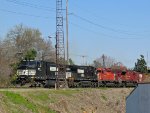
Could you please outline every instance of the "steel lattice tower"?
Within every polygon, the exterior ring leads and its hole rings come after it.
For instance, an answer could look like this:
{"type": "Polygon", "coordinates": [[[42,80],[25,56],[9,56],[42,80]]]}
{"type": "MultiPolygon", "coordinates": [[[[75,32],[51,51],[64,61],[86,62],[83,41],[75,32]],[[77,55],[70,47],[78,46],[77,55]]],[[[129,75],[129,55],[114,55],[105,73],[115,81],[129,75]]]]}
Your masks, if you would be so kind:
{"type": "Polygon", "coordinates": [[[62,4],[62,0],[56,0],[56,63],[58,71],[58,73],[56,75],[56,84],[57,88],[61,86],[64,87],[68,86],[67,85],[66,76],[65,78],[66,74],[65,58],[65,53],[64,38],[63,22],[63,13],[62,4]]]}

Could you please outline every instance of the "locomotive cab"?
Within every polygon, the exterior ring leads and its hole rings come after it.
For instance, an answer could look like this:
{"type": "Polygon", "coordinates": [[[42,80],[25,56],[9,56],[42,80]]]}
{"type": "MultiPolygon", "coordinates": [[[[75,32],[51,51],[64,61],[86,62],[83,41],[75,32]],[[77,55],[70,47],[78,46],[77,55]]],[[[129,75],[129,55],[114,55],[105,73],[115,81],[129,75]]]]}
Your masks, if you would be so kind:
{"type": "Polygon", "coordinates": [[[21,61],[21,62],[17,69],[17,75],[18,77],[16,82],[19,84],[20,83],[22,85],[26,85],[24,84],[29,83],[33,81],[35,82],[39,82],[39,83],[45,79],[45,71],[44,71],[45,69],[44,62],[40,61],[32,60],[25,60],[21,61]]]}

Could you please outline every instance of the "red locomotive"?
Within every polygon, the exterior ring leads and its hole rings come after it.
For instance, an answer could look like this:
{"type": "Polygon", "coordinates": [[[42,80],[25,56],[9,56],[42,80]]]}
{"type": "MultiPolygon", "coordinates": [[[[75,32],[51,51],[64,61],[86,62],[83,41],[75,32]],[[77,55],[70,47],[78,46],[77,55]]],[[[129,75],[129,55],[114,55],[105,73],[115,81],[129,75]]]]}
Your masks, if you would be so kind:
{"type": "Polygon", "coordinates": [[[100,86],[114,86],[119,87],[123,86],[121,87],[132,86],[136,86],[138,83],[143,81],[143,75],[134,71],[129,70],[125,69],[127,70],[113,70],[109,68],[97,68],[97,72],[98,84],[100,86]]]}

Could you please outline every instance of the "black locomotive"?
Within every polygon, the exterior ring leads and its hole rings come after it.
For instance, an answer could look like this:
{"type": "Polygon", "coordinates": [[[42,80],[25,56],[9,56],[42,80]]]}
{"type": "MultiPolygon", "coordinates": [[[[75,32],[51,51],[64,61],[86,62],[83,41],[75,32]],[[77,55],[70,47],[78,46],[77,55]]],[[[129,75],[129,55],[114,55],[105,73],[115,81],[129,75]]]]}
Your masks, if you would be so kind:
{"type": "MultiPolygon", "coordinates": [[[[56,82],[56,77],[58,70],[56,67],[56,64],[52,62],[41,61],[33,60],[29,60],[27,61],[25,60],[21,62],[17,70],[17,74],[18,78],[17,79],[17,83],[21,85],[30,84],[32,85],[30,86],[35,86],[54,87],[56,82]]],[[[90,66],[86,66],[70,65],[66,65],[66,75],[60,77],[59,75],[58,77],[60,81],[66,79],[69,87],[96,87],[97,85],[97,77],[95,72],[96,70],[94,67],[90,66]]]]}

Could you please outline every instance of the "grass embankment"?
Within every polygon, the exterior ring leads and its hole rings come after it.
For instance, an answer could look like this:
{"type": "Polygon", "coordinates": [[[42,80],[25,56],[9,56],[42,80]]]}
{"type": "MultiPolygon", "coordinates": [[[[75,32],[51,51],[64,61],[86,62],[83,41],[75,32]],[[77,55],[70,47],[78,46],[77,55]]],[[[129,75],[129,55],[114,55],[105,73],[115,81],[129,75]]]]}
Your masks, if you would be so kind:
{"type": "Polygon", "coordinates": [[[125,113],[125,99],[132,90],[132,88],[92,88],[78,89],[56,90],[50,89],[46,89],[42,88],[44,89],[0,89],[0,113],[125,113]]]}
{"type": "Polygon", "coordinates": [[[57,90],[39,89],[5,89],[1,89],[0,94],[0,113],[2,112],[5,113],[59,113],[56,111],[52,110],[52,108],[50,108],[50,104],[55,103],[57,103],[59,101],[56,95],[58,95],[71,96],[71,95],[76,93],[80,91],[78,90],[57,90]]]}

